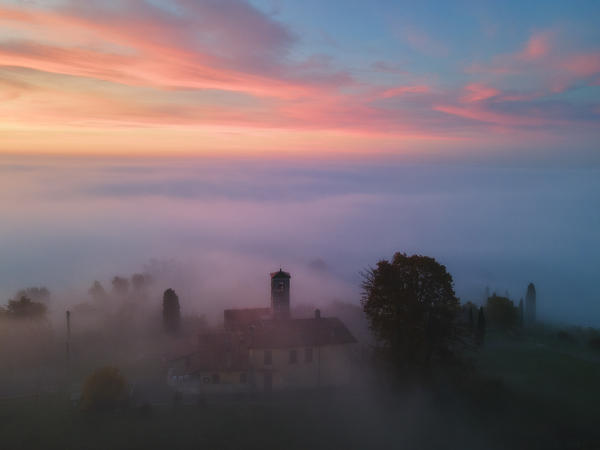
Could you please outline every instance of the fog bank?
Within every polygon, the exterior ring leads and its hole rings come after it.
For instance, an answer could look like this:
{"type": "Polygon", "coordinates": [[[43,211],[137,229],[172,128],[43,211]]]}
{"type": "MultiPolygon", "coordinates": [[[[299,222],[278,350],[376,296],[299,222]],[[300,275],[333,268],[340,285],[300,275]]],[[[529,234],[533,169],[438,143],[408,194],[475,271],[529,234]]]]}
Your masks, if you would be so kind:
{"type": "Polygon", "coordinates": [[[530,281],[536,283],[540,317],[587,325],[600,325],[597,285],[600,248],[600,175],[598,169],[518,168],[477,166],[385,164],[279,161],[98,159],[30,158],[7,158],[0,163],[2,219],[0,223],[0,295],[3,303],[22,287],[45,284],[53,293],[53,299],[84,297],[89,286],[97,278],[108,288],[113,275],[130,275],[155,261],[170,261],[179,268],[164,282],[180,292],[182,307],[197,311],[247,305],[259,306],[268,301],[268,272],[283,267],[292,273],[293,301],[316,304],[334,299],[358,303],[360,295],[360,271],[397,251],[431,255],[447,266],[454,277],[457,293],[463,300],[481,301],[485,287],[519,301],[530,281]]]}

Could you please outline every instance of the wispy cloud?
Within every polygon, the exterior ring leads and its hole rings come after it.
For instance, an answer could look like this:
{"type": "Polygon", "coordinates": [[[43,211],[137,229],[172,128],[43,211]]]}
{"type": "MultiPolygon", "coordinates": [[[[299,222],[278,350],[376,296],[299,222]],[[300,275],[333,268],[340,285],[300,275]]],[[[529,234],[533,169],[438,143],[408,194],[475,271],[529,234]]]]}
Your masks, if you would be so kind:
{"type": "MultiPolygon", "coordinates": [[[[272,147],[281,139],[287,147],[310,148],[322,147],[357,148],[357,135],[385,141],[385,149],[406,148],[408,143],[429,140],[434,147],[460,138],[487,143],[497,135],[496,125],[519,130],[546,127],[548,137],[575,124],[583,128],[598,118],[597,98],[584,104],[551,97],[575,88],[597,85],[600,78],[600,50],[582,49],[562,43],[559,31],[545,30],[532,34],[511,52],[492,54],[478,61],[469,61],[467,71],[438,73],[436,67],[416,68],[406,55],[365,61],[349,64],[341,47],[307,51],[301,30],[277,19],[284,14],[273,16],[242,0],[175,0],[171,2],[136,0],[112,3],[67,1],[50,8],[37,5],[0,6],[0,22],[8,31],[0,35],[0,117],[6,125],[0,143],[5,150],[49,146],[42,134],[24,132],[30,127],[63,127],[62,138],[66,142],[66,127],[114,129],[160,127],[167,137],[170,127],[197,127],[206,147],[242,148],[246,145],[272,147]],[[542,102],[553,101],[552,115],[543,107],[542,102]]],[[[434,66],[450,54],[450,44],[434,38],[432,32],[413,23],[394,28],[395,37],[426,57],[434,66]]],[[[147,133],[138,132],[138,140],[145,143],[147,133]]],[[[371,151],[366,139],[360,143],[367,152],[371,151]]],[[[191,150],[192,141],[183,144],[191,150]]]]}

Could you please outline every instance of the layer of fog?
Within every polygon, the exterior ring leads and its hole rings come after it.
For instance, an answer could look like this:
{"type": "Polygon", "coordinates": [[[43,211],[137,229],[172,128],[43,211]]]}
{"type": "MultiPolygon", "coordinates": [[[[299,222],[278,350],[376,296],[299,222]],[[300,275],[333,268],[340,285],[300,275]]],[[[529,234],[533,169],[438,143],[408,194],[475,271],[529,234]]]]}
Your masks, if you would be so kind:
{"type": "Polygon", "coordinates": [[[597,169],[519,168],[472,166],[305,162],[277,161],[190,160],[6,159],[0,165],[2,218],[0,222],[0,298],[2,304],[22,287],[44,285],[51,289],[55,313],[66,304],[89,300],[87,290],[94,280],[100,280],[108,290],[113,275],[127,276],[170,260],[168,274],[158,280],[157,290],[172,287],[179,293],[183,310],[212,316],[227,307],[268,305],[268,273],[281,267],[292,272],[293,302],[319,305],[334,299],[357,303],[360,297],[360,271],[397,251],[430,255],[446,265],[453,276],[459,297],[479,303],[486,287],[519,301],[530,281],[536,283],[540,317],[587,325],[599,325],[600,307],[596,300],[600,247],[600,177],[597,169]]]}

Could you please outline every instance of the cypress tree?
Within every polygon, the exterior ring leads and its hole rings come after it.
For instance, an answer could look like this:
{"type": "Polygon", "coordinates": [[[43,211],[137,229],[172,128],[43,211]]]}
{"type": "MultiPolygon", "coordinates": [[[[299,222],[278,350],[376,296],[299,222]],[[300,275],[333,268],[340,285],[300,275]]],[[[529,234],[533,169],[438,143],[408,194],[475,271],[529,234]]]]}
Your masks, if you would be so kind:
{"type": "Polygon", "coordinates": [[[479,345],[483,344],[485,333],[486,323],[483,309],[482,305],[479,310],[478,316],[477,327],[477,340],[479,345]]]}
{"type": "Polygon", "coordinates": [[[180,325],[180,306],[178,297],[174,290],[169,288],[164,292],[163,299],[163,325],[166,331],[170,333],[175,333],[179,331],[180,325]]]}

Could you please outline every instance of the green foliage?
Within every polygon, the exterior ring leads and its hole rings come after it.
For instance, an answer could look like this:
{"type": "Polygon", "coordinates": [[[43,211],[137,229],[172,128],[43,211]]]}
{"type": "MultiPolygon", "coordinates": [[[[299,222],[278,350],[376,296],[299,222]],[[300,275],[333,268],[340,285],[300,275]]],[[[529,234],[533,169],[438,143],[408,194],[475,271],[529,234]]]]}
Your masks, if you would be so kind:
{"type": "Polygon", "coordinates": [[[119,370],[113,367],[104,367],[94,371],[85,381],[82,392],[81,405],[82,410],[87,411],[108,411],[113,410],[125,403],[127,398],[127,384],[126,380],[119,370]]]}
{"type": "Polygon", "coordinates": [[[362,304],[372,331],[382,351],[397,365],[412,365],[429,366],[432,357],[447,357],[452,355],[454,347],[459,344],[462,330],[458,323],[459,303],[454,291],[452,278],[445,267],[432,258],[418,255],[409,256],[397,252],[391,262],[384,260],[378,262],[376,269],[371,269],[364,274],[362,304]]]}
{"type": "Polygon", "coordinates": [[[506,330],[514,328],[519,324],[519,312],[511,300],[506,297],[497,296],[495,294],[488,298],[486,305],[487,320],[492,327],[502,330],[506,330]]]}
{"type": "Polygon", "coordinates": [[[163,293],[163,324],[166,331],[170,333],[175,333],[179,331],[181,321],[179,300],[177,295],[174,290],[169,288],[163,293]]]}
{"type": "Polygon", "coordinates": [[[10,300],[7,306],[5,315],[10,318],[27,319],[40,319],[45,318],[46,312],[46,307],[43,303],[34,302],[27,297],[23,296],[18,300],[10,300]]]}

